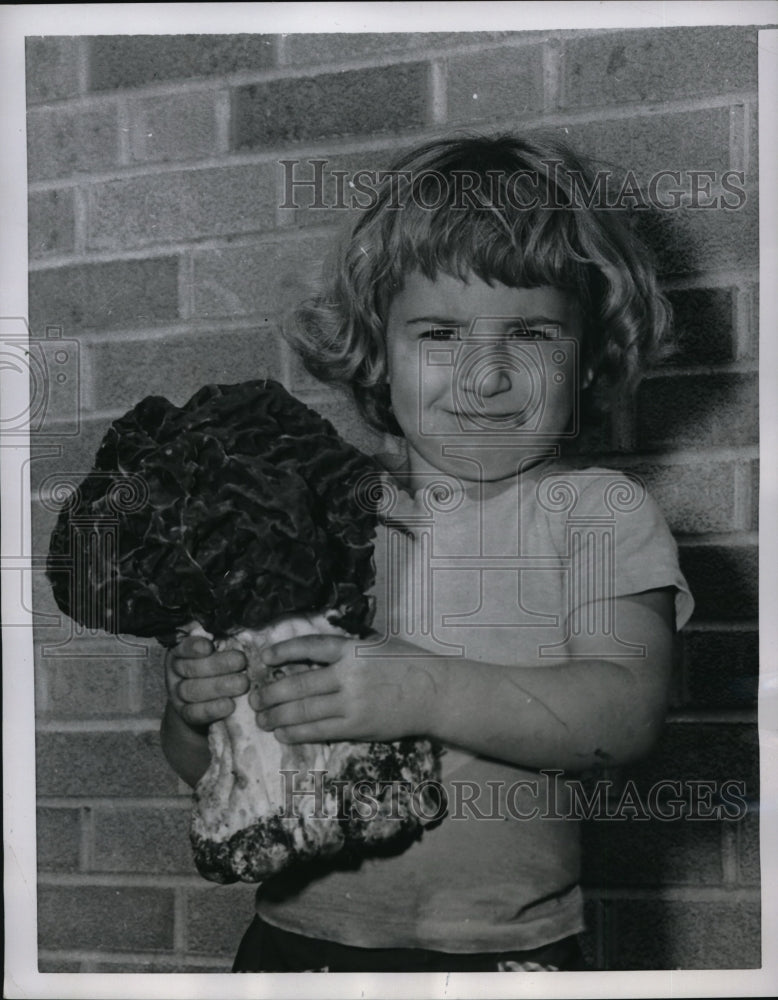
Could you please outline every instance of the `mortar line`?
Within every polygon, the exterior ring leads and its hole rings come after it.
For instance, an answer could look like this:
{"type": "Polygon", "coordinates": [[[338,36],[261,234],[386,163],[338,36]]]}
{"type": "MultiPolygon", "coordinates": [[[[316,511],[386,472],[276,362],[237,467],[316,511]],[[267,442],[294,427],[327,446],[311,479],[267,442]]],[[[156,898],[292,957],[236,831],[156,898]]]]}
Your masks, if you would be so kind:
{"type": "Polygon", "coordinates": [[[226,960],[224,955],[215,955],[211,956],[195,955],[178,956],[169,951],[151,952],[134,951],[130,953],[126,952],[102,951],[92,951],[84,949],[50,949],[40,949],[39,957],[47,961],[59,960],[64,961],[99,962],[107,961],[128,964],[137,963],[141,965],[152,963],[161,964],[178,962],[184,957],[188,965],[203,966],[223,965],[226,960]]]}
{"type": "Polygon", "coordinates": [[[83,806],[93,810],[112,811],[117,811],[145,809],[177,809],[183,811],[191,808],[191,788],[186,787],[188,795],[179,797],[162,797],[158,796],[140,797],[123,797],[119,799],[112,797],[67,797],[42,795],[38,797],[38,803],[41,807],[56,809],[70,809],[83,806]]]}
{"type": "Polygon", "coordinates": [[[745,157],[744,151],[745,135],[745,104],[733,104],[730,108],[729,133],[729,170],[745,171],[744,161],[745,157]]]}
{"type": "Polygon", "coordinates": [[[162,889],[170,890],[190,888],[208,891],[207,885],[199,874],[175,874],[156,872],[135,873],[121,872],[58,873],[54,872],[40,872],[39,877],[39,884],[46,887],[79,888],[88,887],[99,888],[106,887],[118,889],[127,888],[162,889]]]}
{"type": "Polygon", "coordinates": [[[76,53],[77,73],[77,88],[80,96],[86,96],[89,92],[89,61],[88,38],[83,36],[77,39],[76,53]]]}
{"type": "Polygon", "coordinates": [[[177,887],[174,891],[173,926],[173,948],[174,952],[183,956],[186,952],[188,943],[187,910],[188,893],[185,888],[177,887]]]}
{"type": "Polygon", "coordinates": [[[752,166],[754,159],[752,155],[752,143],[757,137],[753,134],[752,125],[752,118],[753,106],[750,101],[745,101],[742,106],[743,110],[743,161],[742,168],[747,178],[752,166]]]}
{"type": "Polygon", "coordinates": [[[116,126],[118,135],[117,139],[119,164],[123,166],[131,166],[133,162],[131,136],[132,120],[141,127],[136,130],[136,139],[138,131],[143,137],[143,151],[145,156],[146,143],[145,139],[147,128],[144,114],[142,108],[142,102],[135,100],[135,114],[131,116],[129,108],[129,98],[125,98],[118,101],[116,107],[116,126]]]}
{"type": "Polygon", "coordinates": [[[738,881],[737,838],[737,831],[731,823],[721,823],[721,857],[723,880],[726,885],[736,885],[738,881]]]}
{"type": "Polygon", "coordinates": [[[95,834],[94,813],[89,805],[83,805],[80,809],[80,819],[81,831],[79,857],[79,871],[86,874],[94,867],[95,857],[95,834]]]}
{"type": "Polygon", "coordinates": [[[187,251],[178,254],[177,283],[178,313],[180,320],[189,320],[194,312],[194,261],[192,251],[187,251]]]}
{"type": "Polygon", "coordinates": [[[88,193],[83,186],[77,184],[74,188],[74,255],[82,256],[86,254],[88,231],[88,193]]]}
{"type": "Polygon", "coordinates": [[[279,68],[286,66],[287,50],[287,37],[285,33],[278,33],[273,36],[273,47],[276,66],[279,68]]]}
{"type": "Polygon", "coordinates": [[[30,262],[29,271],[34,272],[53,271],[59,268],[171,257],[186,251],[196,252],[218,250],[262,249],[266,244],[285,243],[307,243],[333,236],[338,227],[338,223],[326,223],[325,226],[308,226],[294,229],[284,227],[239,234],[234,237],[204,237],[196,242],[190,239],[175,243],[161,243],[113,251],[93,251],[64,255],[52,255],[30,262]]]}
{"type": "Polygon", "coordinates": [[[447,61],[443,59],[437,59],[431,62],[429,79],[430,101],[430,120],[432,124],[444,124],[447,120],[448,109],[447,104],[447,61]]]}
{"type": "Polygon", "coordinates": [[[554,112],[559,108],[561,93],[562,61],[562,45],[554,39],[549,39],[543,47],[542,56],[543,91],[543,106],[545,112],[554,112]]]}
{"type": "Polygon", "coordinates": [[[231,150],[232,128],[232,108],[231,95],[228,88],[222,88],[216,91],[213,108],[215,117],[216,131],[215,145],[217,154],[228,156],[231,150]]]}
{"type": "Polygon", "coordinates": [[[743,462],[735,465],[734,472],[734,529],[744,531],[749,531],[753,529],[751,514],[751,510],[753,498],[752,493],[752,475],[750,463],[743,462]]]}

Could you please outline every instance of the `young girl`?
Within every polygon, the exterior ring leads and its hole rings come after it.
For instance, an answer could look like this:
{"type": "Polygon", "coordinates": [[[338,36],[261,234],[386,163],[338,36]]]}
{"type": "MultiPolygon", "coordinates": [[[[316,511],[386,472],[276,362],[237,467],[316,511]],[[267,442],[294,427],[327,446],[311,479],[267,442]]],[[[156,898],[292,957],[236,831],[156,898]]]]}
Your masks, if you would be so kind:
{"type": "MultiPolygon", "coordinates": [[[[661,514],[640,483],[606,469],[576,468],[566,448],[595,413],[634,387],[642,367],[658,355],[670,317],[646,257],[611,209],[593,203],[594,179],[568,150],[548,139],[503,137],[439,140],[410,153],[387,175],[339,256],[329,288],[299,311],[295,340],[310,370],[326,381],[348,385],[369,423],[398,437],[401,451],[386,461],[383,525],[376,540],[376,633],[368,640],[312,635],[279,643],[265,651],[266,664],[319,664],[263,687],[256,705],[258,725],[285,743],[426,736],[440,742],[448,815],[403,853],[283,873],[258,888],[257,915],[236,957],[235,971],[442,971],[580,968],[576,935],[583,929],[576,811],[565,778],[599,765],[629,762],[649,750],[663,723],[674,633],[691,615],[692,599],[678,567],[676,547],[661,514]]],[[[180,776],[195,784],[208,764],[206,724],[225,716],[249,686],[241,653],[215,654],[207,639],[182,641],[168,663],[169,704],[162,727],[165,752],[180,776]]]]}

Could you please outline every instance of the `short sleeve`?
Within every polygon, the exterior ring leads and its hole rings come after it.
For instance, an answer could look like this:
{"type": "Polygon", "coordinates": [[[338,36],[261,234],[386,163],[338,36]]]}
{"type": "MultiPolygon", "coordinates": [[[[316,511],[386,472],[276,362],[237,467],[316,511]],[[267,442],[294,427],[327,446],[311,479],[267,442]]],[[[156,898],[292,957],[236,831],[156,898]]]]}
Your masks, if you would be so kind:
{"type": "MultiPolygon", "coordinates": [[[[694,610],[694,601],[687,582],[679,566],[677,545],[661,511],[641,480],[608,469],[589,469],[572,472],[565,478],[574,484],[575,505],[568,511],[567,526],[574,558],[578,558],[580,580],[590,579],[580,589],[581,594],[591,594],[591,579],[599,580],[599,594],[621,597],[667,586],[675,588],[675,616],[677,629],[683,628],[694,610]]],[[[574,603],[585,603],[590,597],[574,603]]]]}

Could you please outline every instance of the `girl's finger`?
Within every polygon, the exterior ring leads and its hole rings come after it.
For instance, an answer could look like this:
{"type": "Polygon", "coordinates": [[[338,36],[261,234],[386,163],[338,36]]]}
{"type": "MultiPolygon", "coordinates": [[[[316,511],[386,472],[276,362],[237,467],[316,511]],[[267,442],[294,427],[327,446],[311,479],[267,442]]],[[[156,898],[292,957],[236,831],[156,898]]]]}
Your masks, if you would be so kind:
{"type": "Polygon", "coordinates": [[[290,744],[343,741],[355,738],[353,734],[345,728],[343,718],[329,718],[314,722],[281,727],[274,730],[274,734],[279,743],[290,744]]]}
{"type": "Polygon", "coordinates": [[[325,694],[284,703],[268,709],[261,710],[257,715],[257,722],[260,728],[267,730],[275,730],[281,727],[305,725],[313,723],[319,723],[325,720],[342,718],[340,700],[334,694],[325,694]]]}
{"type": "Polygon", "coordinates": [[[239,697],[249,689],[249,681],[245,672],[219,675],[212,677],[192,679],[185,679],[179,683],[177,692],[181,701],[188,703],[206,703],[214,699],[239,697]]]}
{"type": "Polygon", "coordinates": [[[316,663],[332,663],[341,658],[345,639],[340,636],[332,636],[316,634],[302,636],[298,636],[269,645],[262,650],[261,659],[267,666],[275,666],[286,662],[309,661],[316,663]]]}
{"type": "Polygon", "coordinates": [[[296,673],[277,681],[269,682],[257,688],[254,697],[257,708],[266,709],[278,705],[336,693],[340,688],[340,683],[333,669],[329,668],[316,669],[296,673]]]}
{"type": "Polygon", "coordinates": [[[183,719],[191,726],[206,726],[215,721],[226,718],[234,711],[235,705],[231,698],[221,698],[205,702],[191,703],[184,703],[177,710],[183,719]]]}
{"type": "Polygon", "coordinates": [[[314,669],[313,665],[309,662],[303,663],[294,662],[281,664],[273,667],[269,667],[257,659],[252,659],[248,665],[248,675],[251,681],[262,684],[282,679],[282,678],[314,669]]]}
{"type": "Polygon", "coordinates": [[[205,657],[196,658],[172,657],[172,668],[181,678],[211,677],[220,675],[238,673],[246,670],[246,656],[239,650],[228,650],[205,657]]]}
{"type": "Polygon", "coordinates": [[[179,657],[199,657],[208,656],[212,654],[214,650],[213,642],[207,637],[202,635],[187,635],[173,648],[173,655],[179,657]]]}

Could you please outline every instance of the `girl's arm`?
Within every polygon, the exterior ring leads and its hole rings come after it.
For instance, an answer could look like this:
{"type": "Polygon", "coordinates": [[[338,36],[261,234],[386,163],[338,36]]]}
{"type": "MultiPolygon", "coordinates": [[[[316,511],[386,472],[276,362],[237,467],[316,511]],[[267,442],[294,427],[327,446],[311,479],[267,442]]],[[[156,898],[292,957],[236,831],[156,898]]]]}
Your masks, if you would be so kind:
{"type": "Polygon", "coordinates": [[[171,701],[167,702],[161,725],[161,741],[164,754],[173,770],[192,787],[196,785],[209,766],[210,758],[207,735],[207,730],[202,730],[189,726],[177,712],[171,701]]]}
{"type": "Polygon", "coordinates": [[[524,767],[578,770],[605,763],[622,763],[644,754],[656,739],[664,719],[672,658],[674,590],[665,588],[614,600],[613,611],[620,640],[646,647],[643,656],[618,658],[602,655],[597,635],[572,640],[566,657],[546,666],[500,665],[447,657],[425,656],[418,648],[394,641],[390,657],[358,657],[354,651],[354,641],[333,637],[303,637],[280,643],[264,652],[266,662],[274,664],[307,659],[330,665],[284,679],[261,688],[258,721],[285,743],[343,739],[387,740],[423,735],[524,767]]]}

